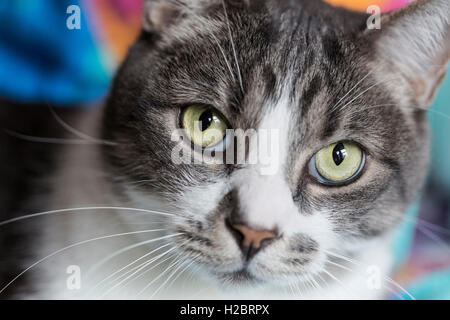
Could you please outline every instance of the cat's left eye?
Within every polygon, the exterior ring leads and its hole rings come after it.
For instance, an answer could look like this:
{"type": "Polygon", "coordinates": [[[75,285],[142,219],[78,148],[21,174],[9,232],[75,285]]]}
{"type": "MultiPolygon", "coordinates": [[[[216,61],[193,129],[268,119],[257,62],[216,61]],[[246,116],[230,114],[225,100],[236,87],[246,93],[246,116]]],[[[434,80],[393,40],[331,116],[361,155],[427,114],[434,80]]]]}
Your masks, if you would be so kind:
{"type": "Polygon", "coordinates": [[[228,122],[224,116],[216,109],[208,105],[196,104],[184,109],[181,115],[181,125],[190,139],[194,144],[203,148],[209,148],[214,147],[224,141],[226,135],[226,131],[229,126],[228,122]]]}
{"type": "Polygon", "coordinates": [[[358,177],[364,167],[365,161],[365,153],[359,146],[359,145],[353,142],[339,142],[330,145],[322,149],[311,158],[309,165],[309,173],[316,178],[319,182],[327,184],[342,184],[352,181],[358,177]]]}

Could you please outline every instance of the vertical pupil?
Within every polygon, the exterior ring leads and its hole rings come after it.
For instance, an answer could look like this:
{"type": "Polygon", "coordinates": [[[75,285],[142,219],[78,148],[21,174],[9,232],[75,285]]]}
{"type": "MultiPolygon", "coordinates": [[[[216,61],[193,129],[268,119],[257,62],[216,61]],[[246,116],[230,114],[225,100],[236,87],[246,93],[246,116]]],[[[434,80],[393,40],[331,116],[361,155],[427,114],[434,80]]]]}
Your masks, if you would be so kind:
{"type": "Polygon", "coordinates": [[[209,128],[213,120],[213,114],[211,110],[209,109],[202,113],[199,118],[200,123],[200,127],[201,131],[204,131],[209,128]]]}
{"type": "Polygon", "coordinates": [[[339,142],[334,148],[332,153],[334,162],[338,166],[342,163],[347,155],[346,149],[345,148],[342,142],[339,142]]]}

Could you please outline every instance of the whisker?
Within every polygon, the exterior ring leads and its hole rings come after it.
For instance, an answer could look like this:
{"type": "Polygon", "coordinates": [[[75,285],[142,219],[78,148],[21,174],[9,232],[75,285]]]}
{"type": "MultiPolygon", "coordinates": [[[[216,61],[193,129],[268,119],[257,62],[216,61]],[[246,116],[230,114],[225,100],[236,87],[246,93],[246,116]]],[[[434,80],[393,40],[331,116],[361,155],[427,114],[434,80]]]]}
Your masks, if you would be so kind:
{"type": "Polygon", "coordinates": [[[368,106],[364,106],[354,109],[351,110],[351,112],[345,113],[340,114],[340,118],[347,117],[351,117],[361,112],[365,112],[368,110],[384,107],[395,106],[397,106],[397,104],[396,104],[390,103],[392,104],[384,104],[368,106]]]}
{"type": "MultiPolygon", "coordinates": [[[[144,241],[128,246],[117,251],[113,253],[101,260],[88,270],[86,274],[86,278],[87,278],[107,262],[123,253],[138,247],[149,244],[154,242],[163,240],[175,237],[179,235],[182,235],[182,233],[177,233],[169,235],[168,235],[157,238],[144,241]]],[[[138,259],[137,258],[136,262],[140,260],[138,259]]],[[[158,248],[161,248],[165,246],[163,246],[162,246],[158,248]]],[[[166,246],[170,244],[166,244],[165,247],[166,246]]],[[[146,256],[141,257],[142,258],[146,256]]]]}
{"type": "MultiPolygon", "coordinates": [[[[209,31],[210,36],[212,37],[214,41],[217,45],[225,62],[229,72],[234,82],[235,78],[235,77],[230,63],[226,56],[225,51],[221,45],[219,41],[212,31],[210,31],[208,27],[204,28],[209,31]]],[[[192,14],[195,16],[198,16],[198,14],[188,6],[188,5],[175,0],[169,0],[177,4],[182,6],[192,14]]]]}
{"type": "Polygon", "coordinates": [[[201,254],[197,254],[197,255],[190,259],[186,258],[172,273],[153,293],[150,297],[149,299],[151,300],[168,282],[184,264],[188,263],[178,274],[173,280],[170,285],[167,286],[168,289],[172,283],[173,284],[180,275],[185,271],[195,262],[195,258],[196,258],[201,254]]]}
{"type": "MultiPolygon", "coordinates": [[[[114,272],[102,280],[94,286],[92,288],[90,291],[94,290],[100,286],[105,282],[113,277],[117,274],[131,266],[141,260],[155,252],[172,244],[168,243],[166,244],[161,246],[151,251],[137,259],[133,261],[125,266],[114,272]]],[[[128,272],[115,279],[116,281],[126,274],[128,274],[128,272]]],[[[131,270],[135,270],[134,268],[131,270]]]]}
{"type": "Polygon", "coordinates": [[[192,261],[189,265],[180,272],[179,275],[174,278],[168,286],[168,288],[175,283],[176,280],[186,271],[188,271],[189,267],[193,265],[195,261],[195,259],[201,255],[200,253],[196,255],[195,256],[190,258],[192,261]]]}
{"type": "Polygon", "coordinates": [[[223,10],[224,8],[224,13],[227,24],[229,35],[230,40],[232,47],[234,57],[238,75],[240,86],[243,94],[244,92],[243,84],[242,77],[242,76],[238,60],[235,45],[233,38],[230,24],[226,7],[224,0],[222,0],[223,10]]]}
{"type": "MultiPolygon", "coordinates": [[[[383,288],[385,289],[395,296],[402,300],[405,300],[399,293],[393,290],[388,286],[384,284],[383,283],[383,288]]],[[[359,298],[352,293],[351,293],[345,285],[330,273],[328,275],[338,282],[347,293],[349,293],[356,298],[359,298]]],[[[339,266],[343,268],[344,267],[338,264],[334,264],[337,266],[339,266]]],[[[326,273],[328,273],[328,271],[324,270],[322,270],[326,273]]],[[[353,272],[355,272],[355,270],[350,270],[353,272]]]]}
{"type": "Polygon", "coordinates": [[[82,139],[55,138],[44,137],[34,136],[24,134],[8,129],[4,128],[3,131],[7,134],[13,137],[27,141],[32,142],[52,144],[75,145],[109,145],[111,146],[118,145],[118,143],[95,138],[85,134],[77,130],[69,125],[60,117],[58,115],[51,106],[52,105],[47,104],[50,112],[57,122],[65,129],[69,132],[82,139]]]}
{"type": "Polygon", "coordinates": [[[340,284],[344,287],[345,287],[341,280],[340,280],[330,272],[324,269],[324,270],[321,271],[323,272],[327,275],[332,279],[340,284]]]}
{"type": "Polygon", "coordinates": [[[390,278],[385,276],[384,279],[396,287],[409,296],[412,300],[416,300],[414,296],[413,296],[405,289],[399,284],[397,282],[390,278]]]}
{"type": "Polygon", "coordinates": [[[195,276],[196,276],[198,271],[199,271],[201,267],[197,265],[198,266],[194,265],[194,268],[190,270],[189,271],[189,275],[184,279],[182,287],[184,291],[189,281],[193,280],[195,276]]]}
{"type": "Polygon", "coordinates": [[[97,143],[95,143],[90,141],[82,140],[70,139],[58,138],[54,138],[40,137],[27,135],[20,133],[7,129],[4,128],[3,131],[7,134],[13,137],[23,140],[31,142],[45,143],[52,144],[75,145],[93,145],[97,143]]]}
{"type": "Polygon", "coordinates": [[[352,272],[353,270],[347,267],[342,265],[329,260],[326,262],[332,265],[336,266],[345,270],[348,271],[352,272]]]}
{"type": "Polygon", "coordinates": [[[445,234],[450,235],[450,230],[441,226],[437,225],[425,220],[420,218],[416,218],[420,224],[423,224],[429,228],[440,232],[445,234]]]}
{"type": "Polygon", "coordinates": [[[209,289],[205,286],[206,287],[200,287],[198,291],[190,296],[190,299],[195,300],[196,300],[200,297],[201,297],[202,294],[208,290],[209,289]]]}
{"type": "Polygon", "coordinates": [[[440,245],[446,248],[446,249],[450,249],[450,245],[448,244],[440,238],[441,237],[435,235],[431,232],[422,226],[418,225],[417,227],[420,232],[421,232],[434,241],[440,245]]]}
{"type": "MultiPolygon", "coordinates": [[[[147,267],[161,258],[166,255],[190,241],[188,239],[179,245],[174,247],[159,255],[144,262],[139,265],[134,267],[120,276],[114,280],[116,281],[122,278],[128,274],[130,274],[112,287],[103,294],[102,297],[105,296],[111,292],[116,288],[128,280],[127,284],[136,280],[166,261],[171,258],[171,256],[159,262],[155,265],[141,273],[141,274],[134,278],[132,277],[134,276],[147,267]]],[[[142,259],[140,258],[133,262],[132,261],[131,265],[142,259]]],[[[147,254],[142,258],[154,252],[156,250],[152,250],[154,251],[147,254]]],[[[178,256],[181,254],[179,252],[178,256]]]]}
{"type": "MultiPolygon", "coordinates": [[[[398,283],[389,277],[383,275],[384,280],[395,286],[396,288],[400,290],[407,295],[413,300],[416,300],[409,292],[398,283]]],[[[332,256],[336,257],[353,264],[358,266],[362,266],[362,264],[357,262],[354,260],[350,258],[331,252],[327,250],[324,250],[326,253],[332,256]]],[[[337,266],[339,266],[339,264],[334,264],[337,266]]]]}
{"type": "MultiPolygon", "coordinates": [[[[345,287],[341,281],[336,277],[326,270],[322,270],[323,273],[327,274],[330,278],[338,283],[346,292],[350,293],[347,287],[345,287]]],[[[326,287],[325,289],[329,289],[330,287],[330,282],[326,281],[319,272],[317,275],[317,276],[326,287]]],[[[351,295],[353,295],[352,293],[351,295]]]]}
{"type": "Polygon", "coordinates": [[[300,282],[297,282],[296,287],[297,292],[303,293],[304,292],[311,292],[312,288],[310,283],[308,282],[303,278],[304,279],[300,279],[300,282]]]}
{"type": "Polygon", "coordinates": [[[16,276],[0,290],[0,295],[4,291],[15,281],[19,278],[25,273],[34,267],[46,260],[58,254],[68,250],[75,247],[89,243],[101,240],[129,235],[147,233],[163,231],[166,231],[166,229],[155,229],[153,230],[146,230],[131,232],[114,234],[90,239],[78,242],[65,247],[58,250],[42,258],[25,269],[16,276]]]}
{"type": "MultiPolygon", "coordinates": [[[[136,260],[122,268],[114,272],[93,286],[89,289],[86,295],[89,296],[93,295],[93,294],[97,288],[98,288],[103,284],[113,277],[117,274],[124,270],[135,263],[137,262],[135,261],[140,259],[136,259],[136,260]]],[[[169,243],[152,250],[150,253],[147,254],[150,254],[159,250],[170,245],[169,243]]],[[[120,276],[113,280],[111,281],[116,281],[120,279],[123,276],[129,273],[127,271],[126,273],[121,276],[120,276]]]]}
{"type": "Polygon", "coordinates": [[[91,142],[91,143],[109,145],[118,145],[117,143],[95,138],[83,133],[80,131],[72,127],[63,120],[55,111],[50,104],[47,104],[48,107],[50,112],[57,122],[65,129],[69,132],[82,139],[91,142]]]}
{"type": "Polygon", "coordinates": [[[316,290],[320,290],[321,288],[321,287],[318,283],[314,278],[312,275],[308,275],[308,277],[313,285],[315,289],[316,290]]]}
{"type": "Polygon", "coordinates": [[[283,294],[291,295],[293,298],[296,294],[296,291],[300,291],[300,289],[296,283],[290,279],[289,278],[289,277],[285,275],[285,276],[282,277],[287,280],[288,288],[283,287],[283,294]]]}
{"type": "Polygon", "coordinates": [[[310,292],[314,292],[315,290],[315,288],[309,277],[306,277],[305,280],[307,280],[303,282],[306,284],[308,284],[308,287],[310,287],[310,292]]]}
{"type": "Polygon", "coordinates": [[[233,80],[234,82],[235,78],[235,77],[230,63],[226,57],[223,47],[220,45],[219,41],[215,35],[211,32],[211,36],[212,36],[215,42],[219,48],[220,51],[224,59],[228,69],[230,73],[233,80]]]}
{"type": "Polygon", "coordinates": [[[165,274],[168,272],[174,267],[180,263],[180,260],[178,260],[178,256],[179,258],[181,254],[180,252],[175,258],[175,262],[174,262],[167,267],[159,276],[155,278],[146,285],[142,290],[137,293],[136,297],[140,296],[141,295],[154,283],[158,280],[165,274]]]}
{"type": "Polygon", "coordinates": [[[116,281],[122,278],[124,278],[118,282],[101,295],[101,299],[106,296],[121,285],[126,282],[125,286],[126,285],[133,281],[135,281],[146,273],[152,270],[172,257],[173,253],[168,256],[167,258],[162,260],[137,276],[137,277],[132,278],[137,274],[148,266],[157,261],[177,248],[173,247],[165,252],[151,259],[123,274],[114,280],[116,281]],[[125,278],[122,277],[126,276],[125,278]]]}
{"type": "MultiPolygon", "coordinates": [[[[122,278],[128,274],[132,273],[131,275],[127,277],[124,281],[132,277],[139,272],[149,266],[153,263],[157,261],[162,257],[177,249],[181,247],[185,244],[189,242],[189,240],[187,240],[182,243],[178,245],[176,245],[168,250],[154,257],[147,260],[132,268],[115,279],[116,280],[118,280],[122,278]]],[[[164,260],[153,266],[149,269],[146,270],[142,273],[133,279],[132,278],[129,282],[133,281],[145,275],[145,274],[153,269],[160,264],[167,260],[168,259],[164,259],[164,260]]],[[[133,262],[132,261],[131,265],[135,263],[140,260],[141,260],[157,250],[152,250],[152,252],[150,252],[142,257],[137,259],[133,262]]],[[[172,252],[169,256],[169,257],[173,255],[173,253],[172,252]]],[[[182,254],[178,253],[178,256],[182,254]]]]}
{"type": "MultiPolygon", "coordinates": [[[[333,280],[337,282],[344,290],[345,291],[351,296],[356,297],[356,295],[352,292],[349,289],[346,285],[329,271],[325,269],[323,269],[322,272],[323,272],[327,275],[333,280]]],[[[329,259],[327,259],[327,262],[329,262],[329,259]]],[[[354,272],[354,270],[351,270],[351,272],[354,272]]]]}
{"type": "MultiPolygon", "coordinates": [[[[295,296],[296,295],[296,291],[300,291],[299,287],[293,282],[288,280],[288,287],[292,296],[295,296]]],[[[288,277],[286,276],[283,278],[288,279],[288,277]]],[[[289,292],[286,292],[287,290],[284,290],[286,293],[289,293],[289,292]]]]}
{"type": "Polygon", "coordinates": [[[125,226],[144,226],[142,227],[149,226],[163,226],[168,222],[166,221],[155,221],[153,222],[119,222],[112,225],[112,227],[125,226]]]}
{"type": "Polygon", "coordinates": [[[406,300],[403,296],[396,291],[387,286],[382,286],[387,290],[394,296],[400,299],[401,300],[406,300]]]}
{"type": "Polygon", "coordinates": [[[357,99],[375,87],[383,83],[390,82],[396,80],[398,80],[398,77],[396,77],[386,80],[384,79],[380,81],[378,81],[374,84],[365,89],[355,97],[348,102],[344,105],[337,108],[337,110],[343,110],[357,99]]]}
{"type": "Polygon", "coordinates": [[[373,70],[372,69],[369,73],[360,80],[344,95],[331,109],[331,113],[335,111],[338,107],[341,102],[350,94],[367,78],[375,71],[373,70]]]}
{"type": "Polygon", "coordinates": [[[344,256],[340,255],[336,253],[334,253],[328,250],[324,250],[326,253],[333,256],[341,259],[345,261],[349,262],[353,264],[356,264],[356,262],[355,262],[351,259],[344,256]]]}
{"type": "Polygon", "coordinates": [[[420,224],[421,225],[424,225],[421,227],[427,227],[428,229],[432,229],[435,231],[437,231],[443,233],[447,235],[450,235],[450,230],[441,226],[437,225],[426,220],[418,217],[414,217],[404,216],[403,219],[408,220],[414,223],[418,228],[420,224]]]}
{"type": "Polygon", "coordinates": [[[311,290],[312,286],[305,274],[303,277],[298,276],[294,276],[295,279],[292,280],[291,278],[286,275],[283,277],[288,281],[287,285],[288,283],[289,290],[288,291],[285,287],[284,293],[289,295],[289,291],[292,296],[294,296],[298,293],[302,293],[307,292],[311,290]],[[302,288],[299,287],[301,286],[302,288]]]}
{"type": "Polygon", "coordinates": [[[77,211],[105,210],[118,210],[144,213],[148,213],[158,215],[175,217],[185,219],[185,218],[175,214],[157,211],[153,210],[150,210],[135,208],[119,207],[97,206],[91,206],[93,207],[88,207],[70,208],[54,210],[31,214],[13,218],[0,222],[0,227],[11,223],[23,220],[47,215],[51,215],[59,213],[65,213],[77,211]]]}
{"type": "MultiPolygon", "coordinates": [[[[369,106],[361,106],[350,111],[352,112],[344,113],[343,113],[339,115],[340,118],[347,117],[351,117],[359,113],[368,111],[369,110],[382,107],[397,106],[399,105],[397,104],[392,103],[390,104],[384,104],[369,106]]],[[[450,120],[450,115],[444,113],[437,110],[432,109],[419,106],[409,105],[410,108],[414,108],[425,111],[425,112],[438,115],[448,120],[450,120]]]]}
{"type": "MultiPolygon", "coordinates": [[[[433,113],[441,116],[448,120],[450,120],[450,115],[444,113],[437,110],[431,109],[429,108],[425,110],[428,112],[433,113]]],[[[423,108],[417,107],[418,108],[422,109],[423,108]]]]}

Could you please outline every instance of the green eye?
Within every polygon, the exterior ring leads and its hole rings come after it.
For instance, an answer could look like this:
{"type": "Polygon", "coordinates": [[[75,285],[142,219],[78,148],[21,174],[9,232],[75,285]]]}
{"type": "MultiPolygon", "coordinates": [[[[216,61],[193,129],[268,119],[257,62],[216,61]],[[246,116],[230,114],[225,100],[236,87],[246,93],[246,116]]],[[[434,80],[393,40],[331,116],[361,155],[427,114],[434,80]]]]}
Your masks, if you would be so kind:
{"type": "Polygon", "coordinates": [[[226,118],[216,109],[210,106],[198,104],[187,107],[183,112],[181,116],[181,126],[185,129],[188,136],[193,143],[203,148],[207,148],[215,145],[222,141],[226,135],[226,129],[229,127],[226,118]]]}
{"type": "Polygon", "coordinates": [[[310,169],[315,169],[317,174],[312,173],[322,182],[329,183],[341,183],[349,181],[357,177],[357,176],[361,171],[364,165],[365,157],[363,150],[355,143],[351,142],[339,142],[328,146],[319,151],[311,160],[310,169]]]}

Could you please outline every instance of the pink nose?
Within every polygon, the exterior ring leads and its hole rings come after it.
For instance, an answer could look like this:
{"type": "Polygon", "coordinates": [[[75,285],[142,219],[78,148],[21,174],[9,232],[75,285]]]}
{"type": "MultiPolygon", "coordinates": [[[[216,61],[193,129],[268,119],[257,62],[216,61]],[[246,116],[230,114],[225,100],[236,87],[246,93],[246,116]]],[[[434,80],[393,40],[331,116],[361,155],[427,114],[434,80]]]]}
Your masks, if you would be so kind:
{"type": "Polygon", "coordinates": [[[256,252],[260,250],[263,243],[278,237],[274,231],[264,230],[256,230],[242,224],[233,224],[229,223],[228,225],[236,239],[238,244],[246,258],[246,259],[250,259],[256,252]]]}
{"type": "Polygon", "coordinates": [[[233,228],[242,234],[242,238],[241,245],[244,246],[250,246],[254,248],[254,249],[258,249],[261,247],[261,243],[265,240],[272,239],[276,237],[276,235],[274,232],[270,231],[262,230],[264,231],[255,230],[244,225],[232,225],[232,229],[233,228]]]}

